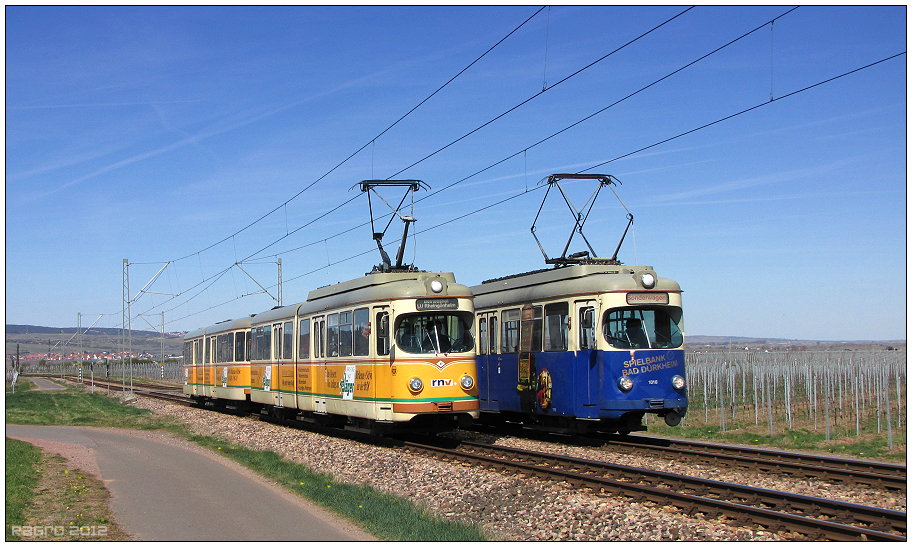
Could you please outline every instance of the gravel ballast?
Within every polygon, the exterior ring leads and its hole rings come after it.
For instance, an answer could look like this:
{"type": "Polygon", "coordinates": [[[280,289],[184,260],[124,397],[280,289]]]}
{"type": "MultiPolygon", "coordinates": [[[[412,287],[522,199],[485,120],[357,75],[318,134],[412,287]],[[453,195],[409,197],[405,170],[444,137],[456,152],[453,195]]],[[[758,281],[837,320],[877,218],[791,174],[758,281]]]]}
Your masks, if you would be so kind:
{"type": "MultiPolygon", "coordinates": [[[[677,509],[646,503],[634,503],[625,498],[582,491],[562,483],[487,470],[465,464],[444,462],[392,448],[382,447],[245,418],[140,397],[133,405],[178,418],[194,433],[212,436],[253,449],[273,451],[318,472],[331,474],[338,481],[369,486],[409,500],[439,516],[480,525],[491,539],[504,541],[549,540],[597,541],[725,540],[732,541],[801,539],[788,533],[773,533],[754,528],[729,526],[720,519],[693,518],[680,514],[677,509]]],[[[558,445],[511,437],[496,438],[496,444],[654,469],[823,497],[905,511],[905,497],[856,487],[850,488],[820,481],[750,476],[702,465],[673,462],[665,459],[619,454],[597,449],[558,445]]]]}

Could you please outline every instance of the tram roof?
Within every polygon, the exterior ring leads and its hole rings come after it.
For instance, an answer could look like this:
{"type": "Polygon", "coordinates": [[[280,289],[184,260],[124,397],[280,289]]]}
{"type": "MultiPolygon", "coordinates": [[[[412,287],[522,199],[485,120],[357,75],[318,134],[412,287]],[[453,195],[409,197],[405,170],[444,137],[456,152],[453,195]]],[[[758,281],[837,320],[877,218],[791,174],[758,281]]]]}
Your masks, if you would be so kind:
{"type": "Polygon", "coordinates": [[[456,283],[454,274],[450,272],[437,272],[413,271],[411,272],[372,272],[362,277],[313,290],[309,293],[306,301],[260,313],[253,317],[253,324],[259,324],[300,314],[307,314],[374,301],[392,300],[402,298],[415,298],[440,296],[444,297],[469,298],[473,296],[467,287],[456,283]],[[428,285],[432,279],[441,279],[447,289],[439,295],[430,292],[428,285]]]}
{"type": "MultiPolygon", "coordinates": [[[[618,265],[594,265],[588,264],[536,271],[487,281],[470,289],[476,298],[476,308],[487,306],[494,299],[516,300],[533,299],[545,299],[569,294],[592,293],[625,290],[645,290],[636,283],[635,274],[649,272],[655,273],[651,266],[618,265]],[[497,295],[507,291],[518,291],[515,295],[497,295]]],[[[673,280],[657,277],[655,291],[680,292],[680,286],[673,280]]]]}
{"type": "Polygon", "coordinates": [[[403,281],[419,281],[423,283],[426,279],[437,277],[444,279],[449,284],[455,284],[455,275],[450,272],[439,272],[414,271],[410,272],[371,272],[362,277],[313,290],[309,292],[307,300],[309,302],[369,287],[377,287],[403,281]]]}

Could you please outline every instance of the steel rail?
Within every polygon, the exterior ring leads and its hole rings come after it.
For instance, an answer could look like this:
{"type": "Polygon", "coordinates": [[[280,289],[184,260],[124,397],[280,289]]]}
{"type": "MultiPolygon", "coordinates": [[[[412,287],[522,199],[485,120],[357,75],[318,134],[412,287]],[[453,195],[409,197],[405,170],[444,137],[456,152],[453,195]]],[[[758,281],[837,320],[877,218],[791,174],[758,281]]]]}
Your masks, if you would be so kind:
{"type": "Polygon", "coordinates": [[[890,475],[905,477],[907,469],[905,465],[865,460],[859,460],[796,452],[773,450],[727,444],[709,443],[667,438],[641,436],[637,435],[620,439],[614,436],[605,438],[609,445],[637,447],[647,445],[651,448],[686,449],[701,452],[743,456],[757,458],[779,462],[798,463],[847,471],[858,471],[881,475],[890,475]]]}
{"type": "Polygon", "coordinates": [[[841,483],[850,486],[861,484],[880,489],[905,491],[907,486],[907,476],[898,474],[898,467],[904,472],[906,467],[865,461],[856,462],[829,458],[793,453],[764,450],[747,452],[739,447],[734,447],[729,451],[718,450],[715,446],[708,450],[688,448],[679,448],[675,443],[671,446],[642,445],[635,443],[610,441],[606,447],[610,449],[615,448],[627,453],[635,452],[650,455],[661,453],[665,456],[680,455],[683,461],[693,462],[698,461],[728,467],[746,469],[753,472],[766,472],[798,478],[816,477],[827,481],[841,483]],[[840,466],[832,466],[831,461],[839,462],[840,466]],[[870,469],[889,472],[882,473],[870,469]]]}
{"type": "MultiPolygon", "coordinates": [[[[566,481],[575,486],[592,488],[597,491],[620,494],[639,502],[648,501],[663,505],[674,505],[689,515],[699,512],[711,518],[723,515],[730,517],[735,525],[759,525],[771,531],[786,531],[799,533],[811,539],[852,540],[868,539],[906,541],[905,535],[877,529],[899,527],[905,530],[905,513],[849,504],[773,491],[768,499],[775,500],[788,497],[798,503],[798,498],[816,502],[817,509],[810,510],[808,514],[822,514],[824,508],[840,505],[843,511],[857,509],[867,515],[873,512],[884,515],[884,520],[867,518],[875,528],[863,528],[817,518],[737,503],[729,500],[740,495],[739,489],[752,490],[748,487],[624,466],[614,466],[605,463],[474,443],[462,443],[472,449],[489,453],[471,452],[447,449],[414,443],[405,443],[409,449],[440,458],[468,461],[501,470],[516,470],[538,476],[566,481]],[[656,481],[655,474],[668,475],[663,482],[656,481]],[[490,455],[491,451],[501,452],[502,456],[490,455]],[[702,490],[695,489],[693,484],[702,485],[702,490]],[[708,497],[702,494],[711,494],[719,497],[708,497]],[[680,492],[690,489],[693,493],[680,492]],[[666,485],[658,488],[657,483],[666,485]],[[523,458],[532,461],[518,461],[523,458]]],[[[747,499],[755,503],[763,503],[758,489],[752,489],[756,499],[747,499]]],[[[853,518],[855,513],[841,513],[831,518],[853,518]]]]}

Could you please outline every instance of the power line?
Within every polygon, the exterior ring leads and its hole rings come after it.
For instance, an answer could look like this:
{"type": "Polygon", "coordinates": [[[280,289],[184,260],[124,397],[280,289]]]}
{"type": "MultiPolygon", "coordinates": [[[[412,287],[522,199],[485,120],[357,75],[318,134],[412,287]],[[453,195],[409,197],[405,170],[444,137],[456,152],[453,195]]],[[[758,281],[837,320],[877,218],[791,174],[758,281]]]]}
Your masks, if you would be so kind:
{"type": "MultiPolygon", "coordinates": [[[[514,157],[519,154],[524,153],[529,149],[540,144],[598,114],[626,99],[644,90],[698,62],[760,29],[776,20],[775,19],[762,25],[732,41],[691,62],[633,93],[614,103],[576,122],[523,150],[505,158],[447,186],[436,191],[429,195],[422,198],[418,201],[428,198],[456,185],[496,166],[514,157]]],[[[607,164],[665,143],[683,136],[727,120],[746,113],[771,103],[794,95],[876,65],[905,54],[905,51],[875,62],[817,83],[782,96],[772,101],[762,103],[728,116],[655,143],[593,166],[582,171],[588,171],[607,164]]],[[[509,198],[475,211],[471,212],[428,229],[422,230],[417,233],[423,233],[429,230],[476,213],[522,195],[527,192],[523,192],[509,198]]],[[[366,251],[342,260],[332,263],[297,277],[289,279],[289,281],[305,276],[335,264],[372,252],[373,251],[366,251]]],[[[217,274],[205,279],[187,290],[192,290],[210,280],[214,280],[206,288],[210,287],[219,279],[213,279],[222,275],[230,269],[230,267],[217,274]]],[[[339,233],[328,238],[324,238],[319,241],[325,241],[356,229],[357,227],[339,233]]],[[[307,247],[319,243],[318,241],[283,252],[289,252],[307,247]]],[[[294,233],[320,219],[315,220],[299,228],[288,234],[294,233]]],[[[781,17],[798,8],[793,8],[777,17],[781,17]]],[[[335,210],[353,201],[349,200],[333,210],[335,210]]],[[[185,304],[197,297],[202,291],[184,303],[185,304]]],[[[152,308],[164,305],[163,303],[152,308]]],[[[324,214],[321,218],[327,216],[324,214]]],[[[252,257],[250,257],[244,260],[248,260],[252,257]]],[[[183,291],[182,294],[188,291],[183,291]]]]}
{"type": "MultiPolygon", "coordinates": [[[[702,60],[727,47],[771,23],[767,22],[733,40],[705,55],[685,65],[648,85],[643,87],[606,107],[566,127],[539,141],[532,145],[525,148],[521,151],[515,153],[468,176],[427,195],[417,200],[419,202],[429,198],[458,184],[511,159],[521,153],[525,153],[530,149],[535,147],[543,143],[597,115],[633,96],[683,70],[702,60]]],[[[694,7],[690,7],[663,22],[612,51],[562,79],[548,89],[551,89],[577,75],[624,48],[663,26],[692,9],[694,7]]],[[[546,91],[544,90],[538,93],[507,111],[449,144],[430,155],[412,164],[412,166],[416,165],[421,162],[457,142],[463,139],[507,114],[532,100],[546,91]]],[[[242,262],[252,259],[257,254],[277,243],[292,234],[297,232],[305,227],[310,225],[353,201],[357,196],[332,209],[328,212],[298,228],[273,242],[261,249],[247,256],[242,262]]],[[[367,225],[364,223],[360,225],[320,240],[325,241],[367,225]]],[[[288,252],[301,249],[319,243],[319,240],[287,251],[288,252]]],[[[793,8],[777,17],[782,17],[798,8],[793,8]]],[[[389,177],[391,178],[410,168],[408,167],[389,177]]],[[[278,253],[270,256],[276,256],[284,253],[278,253]]],[[[207,280],[215,276],[203,280],[203,284],[207,280]]],[[[198,284],[188,290],[191,290],[200,284],[198,284]]],[[[215,275],[223,274],[226,270],[215,275]]],[[[276,211],[281,205],[275,209],[276,211]]],[[[405,117],[403,116],[399,121],[405,117]]],[[[541,11],[540,9],[536,14],[541,11]]],[[[165,305],[163,303],[159,305],[165,305]]]]}
{"type": "MultiPolygon", "coordinates": [[[[537,93],[501,114],[448,144],[387,178],[392,178],[455,144],[533,100],[549,90],[565,82],[669,23],[692,9],[692,6],[673,16],[562,79],[553,85],[537,93]]],[[[382,132],[321,177],[303,189],[294,196],[265,215],[234,234],[194,254],[198,256],[204,251],[212,248],[237,235],[270,215],[284,206],[331,173],[381,136],[432,97],[501,43],[544,9],[543,6],[526,20],[439,88],[382,132]]],[[[356,196],[289,233],[286,228],[286,234],[238,262],[246,261],[297,232],[334,212],[357,198],[356,196]]],[[[421,201],[455,185],[462,181],[459,181],[418,200],[421,201]]],[[[171,262],[175,262],[194,255],[191,254],[171,262]]]]}
{"type": "Polygon", "coordinates": [[[388,178],[393,178],[407,170],[419,164],[442,151],[457,143],[517,109],[579,74],[651,33],[691,10],[692,6],[640,35],[605,55],[548,87],[543,89],[520,103],[453,141],[403,169],[392,175],[388,178]]]}
{"type": "MultiPolygon", "coordinates": [[[[784,95],[773,100],[760,103],[752,107],[714,121],[615,158],[580,171],[588,171],[607,164],[654,147],[700,130],[728,120],[781,100],[798,94],[890,60],[906,54],[906,51],[891,56],[817,83],[784,95]]],[[[542,188],[542,187],[524,190],[504,199],[417,232],[415,233],[424,233],[483,211],[542,188]]],[[[289,281],[298,279],[329,267],[376,251],[376,249],[369,249],[289,279],[289,281]]],[[[232,302],[242,298],[238,297],[181,318],[175,320],[181,320],[232,302]]],[[[493,167],[493,165],[461,180],[466,180],[477,174],[493,167]]]]}
{"type": "MultiPolygon", "coordinates": [[[[650,29],[592,62],[570,74],[551,86],[535,94],[504,112],[481,125],[432,153],[404,168],[392,175],[388,177],[390,179],[419,164],[440,152],[459,142],[464,139],[503,117],[535,99],[544,93],[556,87],[562,83],[576,76],[607,58],[662,27],[694,8],[694,7],[692,6],[675,15],[650,29]]],[[[431,193],[416,201],[422,201],[467,179],[463,179],[436,191],[431,193]]],[[[289,233],[244,259],[247,260],[251,257],[277,243],[286,237],[291,234],[289,233]]],[[[358,228],[363,227],[365,223],[356,227],[334,235],[324,239],[329,239],[358,228]]],[[[290,252],[296,250],[315,244],[317,242],[313,242],[303,246],[292,249],[285,252],[290,252]]],[[[307,226],[315,221],[311,221],[290,233],[294,233],[307,226]]],[[[547,140],[547,138],[523,150],[523,152],[547,140]]],[[[515,154],[489,167],[489,168],[497,165],[515,156],[515,154]]],[[[341,207],[341,205],[332,210],[334,211],[341,207]]],[[[353,201],[350,200],[343,205],[353,201]]],[[[723,48],[731,44],[726,44],[723,48]]],[[[481,171],[476,174],[484,171],[481,171]]]]}
{"type": "Polygon", "coordinates": [[[590,167],[583,171],[588,171],[657,146],[733,118],[781,100],[852,74],[906,54],[905,51],[869,64],[817,83],[781,96],[758,104],[731,115],[721,118],[709,123],[658,142],[612,159],[590,167]]]}
{"type": "MultiPolygon", "coordinates": [[[[368,141],[361,147],[317,179],[312,182],[286,201],[243,228],[217,242],[210,245],[201,250],[177,259],[170,262],[182,260],[210,249],[245,231],[269,216],[295,199],[336,170],[398,124],[435,95],[470,68],[517,31],[544,9],[544,5],[510,32],[428,96],[377,135],[368,141]]],[[[276,241],[281,241],[284,237],[276,241]]]]}

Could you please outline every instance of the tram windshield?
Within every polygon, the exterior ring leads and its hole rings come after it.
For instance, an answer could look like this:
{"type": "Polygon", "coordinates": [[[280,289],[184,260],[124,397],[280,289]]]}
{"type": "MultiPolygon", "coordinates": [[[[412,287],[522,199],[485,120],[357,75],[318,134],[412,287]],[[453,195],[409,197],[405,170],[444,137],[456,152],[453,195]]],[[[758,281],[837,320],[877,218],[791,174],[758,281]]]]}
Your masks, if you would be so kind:
{"type": "Polygon", "coordinates": [[[633,307],[628,308],[613,309],[605,312],[603,319],[603,333],[606,340],[612,347],[620,349],[643,349],[647,348],[662,349],[679,348],[683,343],[683,335],[680,329],[681,325],[682,311],[677,307],[652,308],[633,307]]]}
{"type": "Polygon", "coordinates": [[[399,349],[408,353],[421,354],[442,354],[454,352],[466,352],[474,349],[474,341],[470,326],[461,315],[442,313],[429,313],[425,314],[409,314],[399,318],[396,331],[396,343],[399,349]]]}

